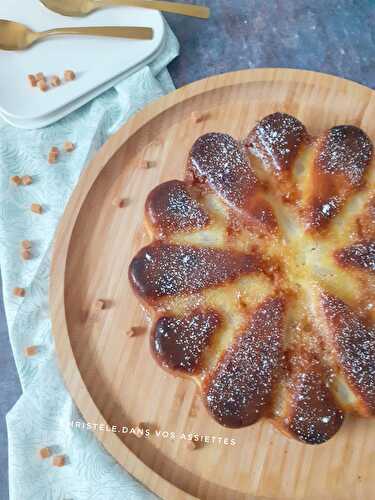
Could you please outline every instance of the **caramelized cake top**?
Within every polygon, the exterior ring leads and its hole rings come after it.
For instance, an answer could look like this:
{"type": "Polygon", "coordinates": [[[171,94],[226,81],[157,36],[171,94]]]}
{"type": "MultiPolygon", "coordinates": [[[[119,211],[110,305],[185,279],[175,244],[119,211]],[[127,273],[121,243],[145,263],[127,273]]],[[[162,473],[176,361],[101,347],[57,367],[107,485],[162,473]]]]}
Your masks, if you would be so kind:
{"type": "Polygon", "coordinates": [[[155,188],[146,200],[146,223],[153,241],[137,253],[129,266],[129,278],[135,292],[153,315],[154,322],[150,339],[153,356],[162,367],[174,374],[191,378],[199,385],[205,406],[212,417],[226,427],[246,427],[266,417],[287,435],[309,444],[324,443],[338,431],[347,412],[368,416],[375,414],[375,174],[372,142],[362,130],[350,125],[335,126],[314,139],[297,118],[278,112],[261,119],[243,142],[223,133],[206,133],[194,143],[188,157],[185,181],[171,180],[155,188]]]}

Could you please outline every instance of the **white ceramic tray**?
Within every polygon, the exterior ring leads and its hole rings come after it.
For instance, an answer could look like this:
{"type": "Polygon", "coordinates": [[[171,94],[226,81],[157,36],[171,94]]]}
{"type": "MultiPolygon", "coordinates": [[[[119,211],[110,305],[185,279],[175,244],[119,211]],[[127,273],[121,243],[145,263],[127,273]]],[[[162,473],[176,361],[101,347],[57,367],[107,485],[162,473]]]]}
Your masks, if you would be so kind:
{"type": "Polygon", "coordinates": [[[61,118],[113,85],[157,56],[163,45],[165,32],[165,24],[160,12],[127,7],[118,7],[101,10],[83,18],[68,18],[49,11],[37,0],[0,0],[0,18],[13,20],[21,22],[36,30],[42,30],[55,27],[113,25],[148,26],[154,28],[154,39],[149,41],[93,37],[74,37],[54,38],[42,42],[25,51],[14,52],[0,51],[0,114],[11,124],[25,128],[34,128],[44,126],[61,118]],[[73,69],[77,75],[76,80],[44,93],[28,85],[26,74],[42,71],[47,75],[63,73],[64,69],[73,69]]]}
{"type": "MultiPolygon", "coordinates": [[[[74,101],[68,103],[64,106],[51,113],[32,119],[14,117],[5,113],[0,112],[0,116],[11,125],[23,129],[35,129],[47,126],[59,120],[69,114],[123,80],[130,75],[151,61],[147,59],[142,61],[137,65],[114,78],[95,88],[74,101]]],[[[156,58],[159,52],[162,52],[165,41],[164,40],[160,48],[153,57],[156,58]]]]}

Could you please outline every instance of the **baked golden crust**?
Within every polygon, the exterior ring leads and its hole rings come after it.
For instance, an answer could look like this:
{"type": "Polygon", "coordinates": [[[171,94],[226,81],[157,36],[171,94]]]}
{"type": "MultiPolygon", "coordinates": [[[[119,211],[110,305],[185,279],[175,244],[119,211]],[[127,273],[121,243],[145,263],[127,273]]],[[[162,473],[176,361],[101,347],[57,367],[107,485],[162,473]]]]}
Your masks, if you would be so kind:
{"type": "Polygon", "coordinates": [[[196,141],[189,154],[185,181],[172,180],[154,188],[146,202],[146,223],[153,241],[135,256],[129,267],[129,278],[135,292],[153,314],[154,323],[151,335],[151,349],[157,362],[169,372],[194,379],[199,386],[207,410],[216,421],[228,427],[245,427],[267,417],[286,435],[310,444],[324,443],[337,432],[348,412],[365,416],[375,415],[375,172],[372,143],[363,131],[351,125],[335,126],[317,138],[311,137],[301,122],[285,113],[274,113],[261,120],[244,141],[238,141],[226,134],[217,133],[205,134],[196,141]]]}
{"type": "Polygon", "coordinates": [[[310,444],[321,444],[331,438],[339,429],[343,423],[344,413],[337,405],[334,398],[327,385],[328,376],[319,360],[310,352],[306,352],[302,349],[294,352],[288,377],[285,383],[284,397],[282,409],[274,418],[274,423],[281,431],[290,436],[310,444]]]}
{"type": "Polygon", "coordinates": [[[270,298],[263,302],[256,310],[252,316],[248,326],[238,335],[233,343],[223,354],[216,367],[204,380],[203,393],[204,402],[210,412],[219,423],[231,427],[241,427],[253,424],[268,413],[275,384],[280,373],[282,357],[282,344],[284,301],[278,298],[270,298]]]}
{"type": "Polygon", "coordinates": [[[236,280],[241,276],[253,273],[260,270],[260,257],[254,253],[246,254],[227,250],[184,245],[168,244],[156,242],[141,250],[131,263],[130,277],[135,291],[149,303],[156,302],[161,298],[172,296],[196,293],[203,289],[216,286],[236,280]]]}
{"type": "Polygon", "coordinates": [[[294,161],[301,147],[310,142],[310,138],[303,124],[293,116],[283,113],[277,112],[263,118],[254,128],[245,141],[245,145],[251,152],[262,160],[266,167],[270,168],[277,176],[290,173],[294,161]]]}
{"type": "Polygon", "coordinates": [[[156,360],[166,369],[173,371],[177,371],[183,374],[194,374],[199,368],[202,354],[209,344],[213,334],[220,324],[221,320],[220,316],[217,311],[211,310],[194,310],[191,314],[181,317],[177,317],[170,315],[160,316],[156,323],[151,336],[151,348],[156,360]]]}
{"type": "Polygon", "coordinates": [[[276,229],[277,223],[271,206],[262,195],[263,187],[252,168],[248,160],[245,148],[228,134],[211,133],[202,136],[195,142],[190,153],[188,164],[188,170],[192,175],[195,182],[210,188],[218,195],[237,213],[241,220],[252,228],[259,231],[272,232],[276,229]]]}
{"type": "Polygon", "coordinates": [[[164,237],[177,232],[203,228],[209,224],[209,216],[189,191],[188,186],[183,181],[173,180],[164,183],[156,187],[149,195],[146,201],[145,211],[148,224],[153,227],[155,232],[158,232],[158,237],[164,237]]]}

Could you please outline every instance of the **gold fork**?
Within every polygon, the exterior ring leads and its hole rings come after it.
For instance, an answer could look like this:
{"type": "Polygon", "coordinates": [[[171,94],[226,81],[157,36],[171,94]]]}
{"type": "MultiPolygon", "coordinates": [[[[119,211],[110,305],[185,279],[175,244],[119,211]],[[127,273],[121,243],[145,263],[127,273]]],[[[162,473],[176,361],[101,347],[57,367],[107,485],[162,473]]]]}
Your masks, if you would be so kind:
{"type": "Polygon", "coordinates": [[[146,8],[166,12],[207,19],[210,14],[210,10],[206,7],[195,5],[178,3],[164,0],[40,0],[47,8],[62,15],[75,17],[78,16],[84,16],[100,8],[111,6],[125,5],[146,8]]]}
{"type": "Polygon", "coordinates": [[[34,32],[23,24],[11,21],[4,20],[0,20],[0,49],[7,50],[18,50],[27,48],[39,40],[43,38],[51,36],[68,34],[73,35],[85,35],[104,36],[139,39],[153,39],[153,32],[152,28],[142,27],[89,27],[81,28],[77,27],[63,28],[57,28],[42,32],[34,32]]]}

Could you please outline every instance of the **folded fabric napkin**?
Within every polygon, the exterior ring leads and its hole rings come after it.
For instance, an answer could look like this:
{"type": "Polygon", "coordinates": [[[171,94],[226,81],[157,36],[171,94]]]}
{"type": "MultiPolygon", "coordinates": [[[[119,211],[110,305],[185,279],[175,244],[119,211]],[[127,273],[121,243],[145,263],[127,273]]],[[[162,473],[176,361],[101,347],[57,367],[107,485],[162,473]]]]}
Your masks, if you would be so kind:
{"type": "Polygon", "coordinates": [[[167,42],[163,53],[151,64],[126,79],[117,86],[62,120],[44,129],[27,131],[15,129],[0,120],[0,257],[5,307],[12,347],[23,390],[23,394],[7,416],[9,448],[9,479],[11,500],[64,500],[114,500],[155,498],[119,466],[100,445],[92,432],[70,427],[70,422],[81,418],[69,394],[64,386],[57,367],[48,309],[48,287],[51,247],[55,231],[70,195],[84,167],[95,152],[131,115],[149,102],[174,89],[173,83],[165,66],[178,55],[179,47],[175,36],[168,27],[167,42]],[[57,166],[48,166],[47,159],[51,145],[61,146],[67,139],[78,146],[72,153],[62,155],[57,166]],[[41,460],[38,456],[38,449],[50,445],[55,453],[66,455],[68,462],[65,467],[51,467],[51,460],[41,460]],[[21,240],[31,240],[33,258],[24,262],[20,255],[21,240]],[[31,175],[34,182],[28,186],[15,186],[10,183],[10,176],[31,175]],[[38,353],[30,358],[24,355],[25,346],[38,345],[38,353]],[[39,203],[43,208],[43,215],[38,215],[30,210],[31,203],[39,203]],[[22,299],[13,295],[13,287],[26,288],[26,294],[22,299]]]}

